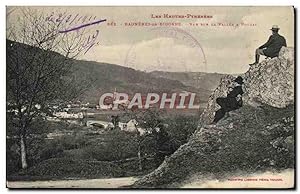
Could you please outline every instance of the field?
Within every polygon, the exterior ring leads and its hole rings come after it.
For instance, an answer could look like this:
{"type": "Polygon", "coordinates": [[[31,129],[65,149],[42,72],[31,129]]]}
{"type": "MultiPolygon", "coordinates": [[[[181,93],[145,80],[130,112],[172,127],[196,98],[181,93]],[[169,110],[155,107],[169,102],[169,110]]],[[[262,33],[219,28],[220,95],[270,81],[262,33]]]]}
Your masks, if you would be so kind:
{"type": "MultiPolygon", "coordinates": [[[[160,165],[164,158],[170,155],[181,145],[187,142],[188,138],[196,128],[196,122],[198,117],[187,114],[179,115],[156,111],[146,111],[139,115],[135,115],[140,122],[143,123],[143,128],[147,129],[147,134],[142,136],[135,132],[125,131],[118,128],[107,129],[82,125],[82,122],[75,123],[71,123],[66,120],[56,121],[36,121],[32,128],[32,135],[27,138],[28,160],[29,168],[25,169],[21,169],[20,160],[20,151],[18,147],[18,138],[12,135],[7,137],[7,179],[11,181],[63,180],[74,179],[89,179],[110,178],[139,176],[144,175],[152,171],[160,165]],[[154,127],[159,125],[160,131],[153,131],[154,127]]],[[[127,115],[122,112],[107,111],[100,114],[94,114],[86,119],[104,120],[109,122],[113,113],[118,113],[122,122],[133,114],[127,115]]],[[[8,125],[9,134],[13,134],[14,129],[13,125],[8,125]]]]}

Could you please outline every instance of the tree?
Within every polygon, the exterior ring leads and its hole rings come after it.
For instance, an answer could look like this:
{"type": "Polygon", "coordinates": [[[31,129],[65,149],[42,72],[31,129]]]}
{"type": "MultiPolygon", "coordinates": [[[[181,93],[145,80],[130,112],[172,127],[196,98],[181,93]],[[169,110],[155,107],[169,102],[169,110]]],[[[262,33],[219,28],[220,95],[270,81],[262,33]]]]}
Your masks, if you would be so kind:
{"type": "Polygon", "coordinates": [[[188,141],[190,137],[194,132],[197,128],[198,124],[198,118],[200,118],[196,115],[176,115],[172,118],[168,118],[164,121],[168,124],[168,130],[170,137],[170,141],[172,145],[172,150],[176,150],[182,145],[188,142],[188,141]]]}
{"type": "Polygon", "coordinates": [[[63,20],[47,20],[47,16],[32,9],[22,8],[21,12],[14,22],[7,22],[7,112],[7,117],[15,128],[14,134],[19,138],[20,146],[21,163],[23,169],[28,167],[27,160],[27,154],[26,139],[31,132],[30,127],[32,123],[36,118],[43,117],[51,113],[51,104],[59,102],[64,102],[76,98],[84,89],[83,85],[76,85],[76,81],[71,72],[72,61],[88,48],[86,43],[90,43],[90,37],[86,38],[89,33],[86,29],[82,29],[65,33],[61,33],[61,29],[68,28],[63,20]]]}
{"type": "MultiPolygon", "coordinates": [[[[154,145],[155,146],[151,149],[155,152],[156,161],[158,161],[158,156],[161,163],[161,161],[162,156],[161,155],[161,149],[166,142],[167,141],[166,139],[168,135],[166,131],[164,130],[164,126],[162,116],[162,112],[161,110],[151,109],[145,109],[147,110],[142,110],[128,111],[123,115],[130,119],[134,119],[136,122],[135,126],[136,130],[136,139],[138,147],[138,160],[139,170],[141,171],[143,170],[142,161],[142,147],[146,140],[151,139],[154,145]],[[137,129],[139,128],[145,131],[146,132],[142,133],[137,129]]],[[[145,149],[149,149],[151,148],[147,148],[145,149]]]]}

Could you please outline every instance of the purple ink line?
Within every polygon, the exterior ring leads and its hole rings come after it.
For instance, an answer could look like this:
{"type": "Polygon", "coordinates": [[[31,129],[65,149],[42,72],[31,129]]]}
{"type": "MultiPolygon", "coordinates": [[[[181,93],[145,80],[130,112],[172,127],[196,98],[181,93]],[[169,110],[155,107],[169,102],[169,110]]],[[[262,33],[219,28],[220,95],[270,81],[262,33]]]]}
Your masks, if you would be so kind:
{"type": "Polygon", "coordinates": [[[61,33],[65,33],[76,30],[83,28],[88,26],[97,24],[103,22],[107,21],[106,20],[105,18],[104,20],[100,20],[93,22],[81,25],[76,27],[61,31],[58,32],[61,33]]]}

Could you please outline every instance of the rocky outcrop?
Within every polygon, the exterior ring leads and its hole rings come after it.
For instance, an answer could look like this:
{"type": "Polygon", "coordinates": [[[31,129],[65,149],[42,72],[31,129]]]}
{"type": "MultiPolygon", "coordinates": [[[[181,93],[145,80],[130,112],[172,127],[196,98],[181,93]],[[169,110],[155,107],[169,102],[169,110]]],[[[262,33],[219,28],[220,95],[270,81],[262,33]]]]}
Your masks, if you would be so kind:
{"type": "MultiPolygon", "coordinates": [[[[282,47],[278,57],[271,59],[267,59],[256,65],[250,67],[248,71],[244,74],[242,76],[244,80],[243,91],[245,92],[243,96],[243,103],[253,106],[258,106],[261,104],[267,104],[274,107],[282,108],[294,103],[294,73],[295,75],[294,67],[294,49],[290,48],[282,47]]],[[[216,89],[209,98],[207,106],[204,111],[200,117],[200,124],[209,124],[213,121],[215,112],[221,107],[215,102],[218,97],[225,97],[227,94],[230,86],[233,84],[234,76],[228,75],[223,77],[220,81],[220,85],[216,89]]]]}
{"type": "Polygon", "coordinates": [[[220,108],[216,102],[216,98],[227,96],[229,86],[233,83],[234,77],[229,75],[221,79],[219,85],[210,97],[206,108],[200,117],[200,123],[198,128],[187,143],[183,145],[172,155],[163,162],[158,169],[137,181],[133,186],[138,188],[151,187],[173,187],[175,183],[180,183],[190,175],[197,173],[212,173],[221,178],[227,172],[241,171],[250,172],[254,172],[257,170],[294,168],[294,151],[293,149],[294,131],[294,48],[282,48],[280,52],[279,57],[262,61],[261,63],[251,67],[245,74],[241,75],[244,79],[244,84],[243,107],[237,110],[229,112],[227,116],[219,121],[216,125],[210,125],[214,117],[215,112],[220,108]]]}
{"type": "Polygon", "coordinates": [[[201,114],[199,123],[202,125],[206,124],[210,124],[214,119],[215,112],[219,109],[220,109],[220,106],[216,103],[216,99],[219,97],[226,97],[228,92],[229,92],[229,88],[233,83],[233,79],[234,81],[235,77],[231,75],[227,75],[220,79],[220,84],[214,91],[209,98],[207,105],[203,113],[201,114]]]}
{"type": "Polygon", "coordinates": [[[187,143],[183,145],[173,154],[168,158],[154,171],[135,182],[133,187],[140,188],[175,188],[179,187],[187,180],[195,174],[202,175],[211,174],[215,175],[214,179],[224,179],[229,172],[231,174],[244,172],[244,174],[253,173],[266,170],[282,170],[294,167],[294,115],[293,105],[282,109],[275,108],[268,106],[258,109],[254,107],[246,105],[239,109],[229,113],[228,117],[221,120],[215,125],[205,125],[195,132],[187,143]]]}
{"type": "Polygon", "coordinates": [[[245,90],[244,101],[249,104],[262,103],[267,104],[271,106],[281,108],[285,107],[290,104],[294,103],[294,79],[295,75],[294,64],[294,49],[290,48],[282,47],[278,57],[271,59],[263,61],[261,63],[251,67],[244,75],[245,82],[244,89],[245,90]]]}

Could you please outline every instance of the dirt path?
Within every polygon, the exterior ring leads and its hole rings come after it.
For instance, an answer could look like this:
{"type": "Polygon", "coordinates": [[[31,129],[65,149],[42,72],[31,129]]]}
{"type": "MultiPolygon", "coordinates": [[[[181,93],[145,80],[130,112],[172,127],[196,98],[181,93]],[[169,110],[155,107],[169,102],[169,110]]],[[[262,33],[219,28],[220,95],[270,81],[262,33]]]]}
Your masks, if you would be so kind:
{"type": "MultiPolygon", "coordinates": [[[[229,176],[229,178],[221,180],[217,180],[212,178],[207,177],[195,176],[190,179],[185,181],[185,184],[181,185],[182,188],[289,188],[293,187],[294,183],[294,169],[288,169],[279,173],[275,173],[269,172],[250,174],[246,176],[229,176]]],[[[134,177],[124,177],[122,178],[96,179],[80,180],[71,180],[49,181],[13,181],[7,182],[7,187],[10,188],[117,188],[123,186],[128,186],[134,183],[138,178],[134,177]]]]}
{"type": "Polygon", "coordinates": [[[117,188],[123,186],[127,186],[133,184],[136,179],[137,181],[137,178],[131,177],[123,177],[125,178],[120,178],[100,179],[78,180],[71,180],[51,181],[11,181],[7,182],[7,187],[10,188],[117,188]]]}

